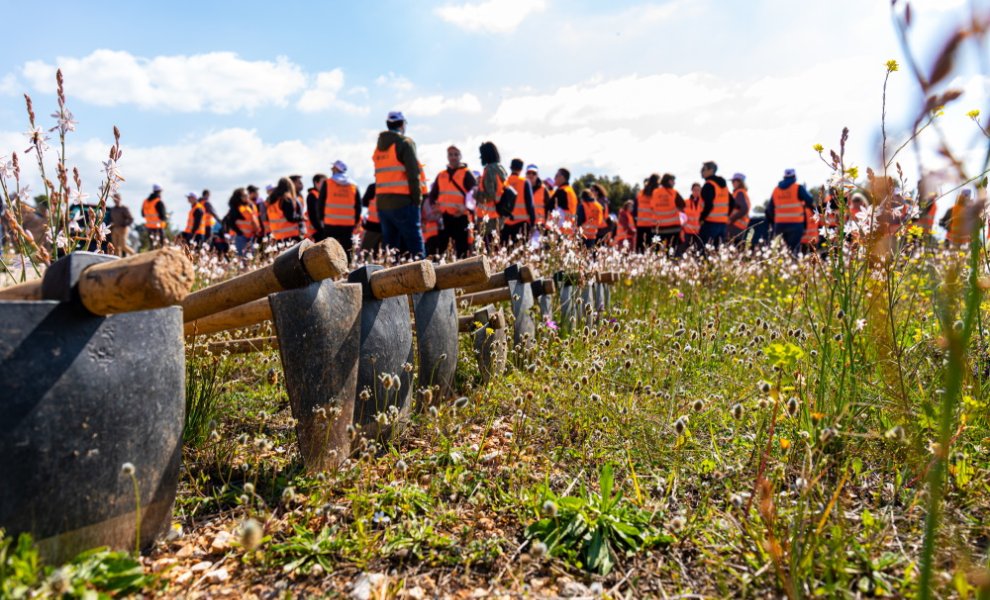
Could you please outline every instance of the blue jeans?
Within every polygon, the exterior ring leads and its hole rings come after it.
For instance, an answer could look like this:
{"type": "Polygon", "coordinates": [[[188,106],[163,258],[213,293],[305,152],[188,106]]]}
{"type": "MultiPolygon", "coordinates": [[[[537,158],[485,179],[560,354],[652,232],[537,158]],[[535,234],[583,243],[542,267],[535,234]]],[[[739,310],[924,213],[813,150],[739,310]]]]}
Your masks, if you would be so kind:
{"type": "Polygon", "coordinates": [[[254,240],[253,238],[248,238],[241,235],[234,235],[234,244],[237,255],[244,257],[247,252],[253,248],[254,240]]]}
{"type": "Polygon", "coordinates": [[[791,253],[796,256],[799,253],[801,240],[805,231],[805,223],[784,223],[782,224],[774,224],[774,235],[780,235],[791,253]]]}
{"type": "Polygon", "coordinates": [[[726,238],[727,226],[725,223],[716,223],[706,222],[701,225],[699,233],[702,243],[706,245],[710,244],[715,248],[719,248],[726,238]]]}
{"type": "Polygon", "coordinates": [[[410,205],[402,208],[386,210],[379,208],[378,210],[381,223],[383,240],[386,246],[397,251],[401,254],[409,253],[417,260],[425,257],[425,245],[422,234],[421,223],[421,208],[417,205],[410,205]]]}

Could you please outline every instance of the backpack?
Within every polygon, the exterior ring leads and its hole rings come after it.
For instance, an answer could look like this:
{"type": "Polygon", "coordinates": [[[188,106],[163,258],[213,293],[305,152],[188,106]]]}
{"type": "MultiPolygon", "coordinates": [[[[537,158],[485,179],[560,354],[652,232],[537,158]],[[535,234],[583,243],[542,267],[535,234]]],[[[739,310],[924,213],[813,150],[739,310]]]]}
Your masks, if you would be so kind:
{"type": "Polygon", "coordinates": [[[508,218],[512,216],[517,198],[517,193],[514,187],[506,185],[504,188],[502,193],[495,206],[496,213],[502,217],[508,218]]]}

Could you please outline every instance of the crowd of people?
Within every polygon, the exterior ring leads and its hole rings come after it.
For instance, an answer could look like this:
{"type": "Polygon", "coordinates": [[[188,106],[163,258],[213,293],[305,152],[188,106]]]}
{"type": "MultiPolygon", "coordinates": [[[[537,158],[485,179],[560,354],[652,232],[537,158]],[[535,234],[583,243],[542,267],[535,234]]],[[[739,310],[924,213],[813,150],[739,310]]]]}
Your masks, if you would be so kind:
{"type": "MultiPolygon", "coordinates": [[[[481,171],[470,171],[456,145],[447,149],[447,166],[429,182],[414,143],[406,134],[406,120],[401,112],[390,112],[372,154],[376,179],[361,193],[343,160],[334,161],[330,175],[316,174],[307,190],[300,175],[284,177],[261,193],[253,184],[233,191],[223,216],[215,209],[208,190],[186,195],[190,206],[181,240],[189,245],[209,245],[226,256],[231,246],[242,257],[264,242],[289,243],[304,239],[336,239],[348,252],[389,250],[412,257],[438,256],[450,251],[459,258],[469,255],[478,236],[486,245],[538,244],[548,232],[577,237],[590,249],[606,244],[631,251],[659,249],[678,255],[727,243],[744,246],[779,236],[792,253],[820,252],[842,222],[853,237],[867,215],[872,225],[893,234],[905,227],[918,227],[917,234],[931,238],[935,224],[935,194],[917,202],[893,189],[879,211],[864,192],[853,192],[841,210],[836,189],[824,186],[812,192],[798,182],[795,169],[786,169],[780,182],[773,188],[761,219],[762,233],[754,235],[753,208],[744,173],[734,173],[728,181],[720,175],[716,162],[705,162],[686,199],[677,190],[673,174],[648,176],[635,198],[627,198],[614,213],[604,186],[596,183],[576,194],[568,168],[558,168],[551,177],[543,178],[539,167],[514,157],[505,168],[495,143],[486,142],[480,146],[481,171]]],[[[153,246],[165,243],[168,219],[159,185],[143,202],[141,212],[153,246]]],[[[951,244],[968,243],[970,230],[963,217],[972,204],[972,193],[965,189],[941,221],[951,244]]]]}

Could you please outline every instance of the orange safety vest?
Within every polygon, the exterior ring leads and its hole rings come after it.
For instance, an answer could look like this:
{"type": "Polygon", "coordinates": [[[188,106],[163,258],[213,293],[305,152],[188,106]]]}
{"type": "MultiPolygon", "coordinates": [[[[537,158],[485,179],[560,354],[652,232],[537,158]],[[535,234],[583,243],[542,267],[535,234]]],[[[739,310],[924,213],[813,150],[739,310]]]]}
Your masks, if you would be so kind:
{"type": "Polygon", "coordinates": [[[426,205],[424,204],[421,211],[421,220],[422,232],[424,241],[431,239],[439,234],[439,222],[435,220],[426,220],[426,205]]]}
{"type": "Polygon", "coordinates": [[[745,212],[744,216],[736,220],[732,225],[738,228],[743,229],[748,228],[750,221],[749,212],[751,208],[751,204],[748,192],[745,188],[741,188],[734,193],[734,195],[742,193],[745,205],[745,212]]]}
{"type": "Polygon", "coordinates": [[[917,223],[925,235],[931,235],[932,231],[933,231],[937,207],[934,199],[927,211],[918,219],[917,223]]]}
{"type": "MultiPolygon", "coordinates": [[[[500,217],[495,209],[495,203],[499,198],[505,186],[505,181],[499,174],[496,195],[493,201],[484,201],[478,200],[476,206],[475,212],[479,221],[487,217],[490,221],[495,221],[500,217]]],[[[484,180],[484,171],[482,174],[482,180],[484,180]]],[[[479,181],[479,187],[482,185],[479,181]]]]}
{"type": "Polygon", "coordinates": [[[369,200],[367,218],[367,222],[379,225],[380,221],[377,209],[376,195],[369,200]]]}
{"type": "Polygon", "coordinates": [[[464,182],[468,171],[466,167],[461,166],[456,169],[452,175],[447,168],[437,175],[436,182],[438,194],[436,205],[439,212],[453,216],[462,215],[466,211],[465,204],[466,191],[464,182]]]}
{"type": "Polygon", "coordinates": [[[398,160],[396,152],[396,146],[394,143],[385,150],[375,150],[372,156],[375,168],[376,193],[404,195],[411,195],[406,169],[403,163],[398,160]]]}
{"type": "Polygon", "coordinates": [[[651,228],[657,226],[657,219],[653,204],[653,199],[652,195],[648,196],[642,190],[637,197],[637,216],[636,223],[638,228],[651,228]]]}
{"type": "Polygon", "coordinates": [[[803,204],[799,199],[798,195],[799,185],[795,183],[783,190],[778,186],[774,188],[771,198],[774,208],[774,224],[805,223],[805,213],[803,204]]]}
{"type": "Polygon", "coordinates": [[[616,234],[613,240],[613,245],[622,245],[623,242],[630,241],[634,241],[636,236],[636,228],[632,213],[628,210],[624,208],[620,210],[617,222],[616,234]]]}
{"type": "Polygon", "coordinates": [[[216,220],[212,214],[208,211],[206,207],[206,203],[204,201],[203,206],[204,211],[203,220],[205,224],[205,233],[212,234],[213,230],[216,220]]]}
{"type": "Polygon", "coordinates": [[[146,198],[142,205],[142,212],[146,223],[145,224],[146,229],[153,230],[164,229],[166,225],[161,219],[158,213],[158,204],[162,202],[161,198],[146,198]]]}
{"type": "Polygon", "coordinates": [[[535,216],[536,216],[535,222],[537,226],[541,226],[545,224],[545,211],[547,192],[545,185],[541,185],[533,191],[533,200],[535,216]]]}
{"type": "Polygon", "coordinates": [[[297,237],[300,235],[300,228],[294,223],[287,220],[281,208],[281,199],[277,198],[273,198],[268,204],[267,209],[267,214],[272,237],[277,241],[297,237]]]}
{"type": "Polygon", "coordinates": [[[961,196],[959,196],[952,208],[947,239],[952,243],[958,245],[970,243],[971,237],[969,224],[965,222],[966,204],[965,199],[961,196]]]}
{"type": "Polygon", "coordinates": [[[563,217],[563,223],[561,227],[561,233],[568,234],[574,233],[574,225],[576,221],[578,200],[576,194],[573,189],[568,183],[557,189],[564,190],[567,200],[567,207],[562,209],[563,217]]]}
{"type": "Polygon", "coordinates": [[[654,192],[651,202],[656,223],[657,228],[670,228],[681,227],[679,212],[676,205],[676,191],[672,188],[667,188],[663,186],[659,186],[654,192]]]}
{"type": "Polygon", "coordinates": [[[718,184],[713,180],[709,180],[715,191],[715,196],[713,200],[713,208],[705,220],[708,223],[719,223],[728,224],[729,204],[730,195],[727,188],[718,184]]]}
{"type": "Polygon", "coordinates": [[[199,201],[191,207],[188,215],[186,228],[184,229],[184,233],[191,235],[205,235],[206,231],[206,214],[205,205],[200,201],[199,201]],[[203,214],[198,227],[194,232],[193,229],[195,222],[195,213],[197,210],[201,210],[203,214]]]}
{"type": "Polygon", "coordinates": [[[585,217],[580,229],[583,238],[587,240],[593,240],[597,238],[599,229],[605,226],[604,215],[604,210],[597,201],[593,200],[589,202],[583,202],[584,216],[585,217]]]}
{"type": "Polygon", "coordinates": [[[805,206],[805,219],[806,227],[800,243],[808,245],[812,245],[817,243],[819,238],[819,216],[817,212],[805,206]]]}
{"type": "Polygon", "coordinates": [[[247,238],[257,237],[261,230],[260,223],[258,219],[258,215],[255,207],[249,204],[239,206],[238,210],[240,218],[235,221],[235,224],[243,236],[247,238]]]}
{"type": "Polygon", "coordinates": [[[342,184],[332,179],[327,179],[325,183],[326,189],[326,203],[324,207],[324,213],[323,224],[329,226],[346,226],[351,227],[355,226],[355,197],[357,193],[357,187],[353,184],[342,184]]]}
{"type": "Polygon", "coordinates": [[[527,180],[515,174],[511,174],[504,185],[507,187],[512,187],[517,193],[511,216],[506,219],[505,224],[512,225],[529,222],[529,214],[525,202],[524,192],[527,180]]]}
{"type": "Polygon", "coordinates": [[[683,228],[683,233],[691,235],[698,235],[700,232],[700,216],[703,209],[703,201],[699,198],[695,199],[693,196],[686,199],[685,213],[687,218],[683,228]]]}

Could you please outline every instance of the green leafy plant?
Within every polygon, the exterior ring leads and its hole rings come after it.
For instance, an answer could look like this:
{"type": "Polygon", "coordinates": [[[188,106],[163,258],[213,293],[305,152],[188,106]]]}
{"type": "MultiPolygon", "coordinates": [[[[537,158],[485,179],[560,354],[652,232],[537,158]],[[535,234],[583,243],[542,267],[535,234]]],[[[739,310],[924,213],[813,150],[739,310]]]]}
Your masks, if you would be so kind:
{"type": "Polygon", "coordinates": [[[138,594],[157,585],[157,577],[145,574],[141,563],[127,553],[111,551],[106,548],[97,548],[81,553],[70,562],[58,568],[42,565],[30,535],[22,534],[16,539],[5,537],[0,530],[0,598],[53,597],[99,599],[138,594]]]}
{"type": "Polygon", "coordinates": [[[32,543],[31,536],[27,534],[21,534],[15,539],[5,535],[0,528],[0,597],[7,598],[20,598],[27,597],[30,591],[38,582],[43,575],[37,550],[32,543]]]}
{"type": "Polygon", "coordinates": [[[294,534],[283,542],[273,546],[273,552],[281,560],[283,572],[287,573],[298,572],[308,575],[317,564],[327,572],[331,571],[333,558],[339,553],[342,541],[334,536],[334,531],[328,527],[324,527],[316,533],[298,524],[293,526],[294,534]]]}
{"type": "Polygon", "coordinates": [[[572,562],[590,571],[603,575],[609,574],[620,556],[635,553],[654,544],[671,540],[659,534],[651,524],[650,515],[625,501],[621,491],[614,491],[614,472],[612,464],[605,464],[601,471],[599,481],[600,493],[584,490],[582,496],[557,496],[548,491],[546,505],[555,507],[548,512],[556,512],[527,527],[527,536],[545,543],[549,554],[572,562]]]}
{"type": "Polygon", "coordinates": [[[220,402],[223,396],[223,385],[229,378],[230,367],[220,357],[213,356],[202,358],[190,358],[186,365],[186,406],[183,436],[185,442],[194,446],[199,446],[208,438],[217,420],[220,402]]]}

